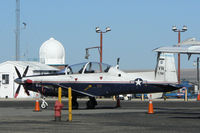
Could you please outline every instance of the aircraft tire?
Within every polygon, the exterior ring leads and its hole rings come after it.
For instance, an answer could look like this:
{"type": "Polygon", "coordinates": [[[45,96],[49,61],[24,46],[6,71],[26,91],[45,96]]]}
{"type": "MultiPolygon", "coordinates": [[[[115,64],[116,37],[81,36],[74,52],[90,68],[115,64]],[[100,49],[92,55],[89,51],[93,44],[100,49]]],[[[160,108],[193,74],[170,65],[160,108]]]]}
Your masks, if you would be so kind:
{"type": "Polygon", "coordinates": [[[94,109],[95,107],[95,103],[92,101],[90,99],[87,103],[87,109],[94,109]]]}
{"type": "Polygon", "coordinates": [[[48,106],[44,103],[42,103],[41,106],[42,109],[46,109],[47,107],[48,106]]]}
{"type": "Polygon", "coordinates": [[[78,109],[79,105],[78,102],[74,102],[72,105],[72,109],[78,109]]]}

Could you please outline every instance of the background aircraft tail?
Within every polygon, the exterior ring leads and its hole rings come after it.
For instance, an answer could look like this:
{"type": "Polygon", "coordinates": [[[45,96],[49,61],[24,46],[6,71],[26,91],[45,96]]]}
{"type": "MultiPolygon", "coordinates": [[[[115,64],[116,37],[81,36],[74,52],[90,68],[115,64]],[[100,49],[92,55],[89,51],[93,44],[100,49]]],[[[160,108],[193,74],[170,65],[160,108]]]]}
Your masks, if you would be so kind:
{"type": "Polygon", "coordinates": [[[157,63],[155,71],[155,80],[160,80],[170,82],[177,82],[177,76],[175,64],[174,54],[170,53],[159,53],[158,52],[157,63]]]}

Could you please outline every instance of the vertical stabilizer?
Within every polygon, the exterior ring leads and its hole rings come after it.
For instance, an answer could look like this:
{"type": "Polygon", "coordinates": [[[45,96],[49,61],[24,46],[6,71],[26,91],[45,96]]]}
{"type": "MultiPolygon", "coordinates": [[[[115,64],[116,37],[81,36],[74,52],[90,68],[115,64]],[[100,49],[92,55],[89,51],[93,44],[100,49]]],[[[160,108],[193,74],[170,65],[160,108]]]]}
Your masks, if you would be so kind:
{"type": "Polygon", "coordinates": [[[166,81],[171,82],[177,82],[177,76],[175,64],[174,54],[170,53],[158,53],[157,62],[155,73],[155,79],[158,80],[166,81]]]}

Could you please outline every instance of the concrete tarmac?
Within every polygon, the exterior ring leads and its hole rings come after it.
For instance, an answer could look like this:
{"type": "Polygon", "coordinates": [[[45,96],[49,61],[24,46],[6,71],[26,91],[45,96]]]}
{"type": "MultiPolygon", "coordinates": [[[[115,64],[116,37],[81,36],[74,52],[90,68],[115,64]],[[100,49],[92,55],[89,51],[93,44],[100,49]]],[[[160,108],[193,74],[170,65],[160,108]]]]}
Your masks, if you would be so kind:
{"type": "Polygon", "coordinates": [[[44,110],[40,112],[34,112],[35,100],[21,100],[0,100],[0,133],[13,133],[37,133],[41,132],[46,133],[58,133],[63,132],[72,133],[110,133],[108,132],[117,133],[173,133],[183,133],[194,132],[196,133],[200,131],[200,102],[195,101],[191,101],[185,102],[181,100],[177,101],[167,101],[159,100],[153,101],[154,110],[155,114],[148,114],[148,101],[143,102],[138,100],[125,101],[121,101],[121,108],[115,108],[116,102],[112,100],[97,100],[98,104],[97,109],[86,109],[86,100],[78,100],[80,108],[79,110],[73,110],[72,122],[67,122],[68,116],[67,100],[63,100],[64,107],[62,111],[62,118],[61,122],[54,122],[54,106],[55,100],[47,100],[49,105],[48,109],[44,110]]]}

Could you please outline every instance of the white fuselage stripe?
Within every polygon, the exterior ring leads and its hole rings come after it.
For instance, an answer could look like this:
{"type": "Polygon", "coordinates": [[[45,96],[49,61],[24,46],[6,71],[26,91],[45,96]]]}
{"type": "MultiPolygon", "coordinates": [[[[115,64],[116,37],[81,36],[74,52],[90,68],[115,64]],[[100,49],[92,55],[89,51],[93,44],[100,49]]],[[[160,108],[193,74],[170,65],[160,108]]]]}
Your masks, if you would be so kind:
{"type": "MultiPolygon", "coordinates": [[[[129,81],[33,81],[33,83],[119,83],[117,84],[122,83],[120,84],[128,83],[132,84],[135,82],[129,81]]],[[[178,84],[176,82],[172,83],[173,82],[160,82],[152,81],[150,82],[143,82],[143,84],[148,84],[146,83],[151,84],[178,84]]]]}

